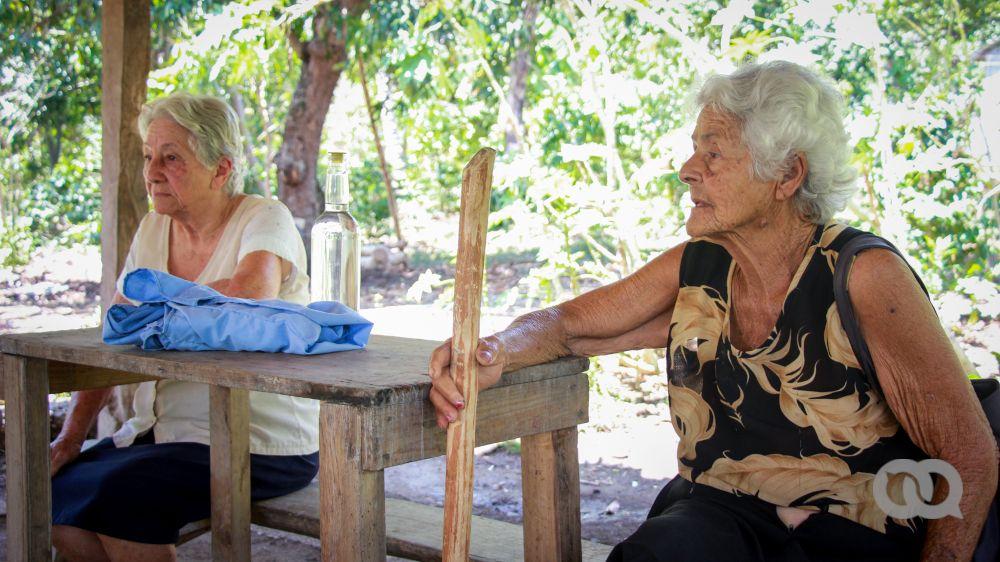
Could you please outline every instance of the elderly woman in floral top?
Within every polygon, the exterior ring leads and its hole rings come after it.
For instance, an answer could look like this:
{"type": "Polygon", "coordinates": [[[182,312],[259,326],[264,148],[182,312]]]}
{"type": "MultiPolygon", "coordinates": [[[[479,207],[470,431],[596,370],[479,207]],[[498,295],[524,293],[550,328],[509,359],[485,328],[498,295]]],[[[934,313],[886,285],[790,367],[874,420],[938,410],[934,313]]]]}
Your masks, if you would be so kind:
{"type": "MultiPolygon", "coordinates": [[[[522,316],[506,329],[483,340],[478,347],[481,386],[490,386],[506,371],[568,355],[598,355],[633,349],[666,347],[671,418],[678,436],[679,474],[656,499],[647,521],[612,552],[612,560],[859,560],[970,559],[997,485],[997,446],[959,361],[934,312],[905,263],[889,251],[873,249],[858,256],[847,285],[882,388],[870,387],[848,343],[834,302],[833,269],[840,248],[860,232],[831,220],[854,193],[854,173],[841,117],[842,102],[834,87],[799,65],[781,62],[743,67],[731,75],[710,77],[697,96],[701,111],[692,137],[694,153],[679,171],[695,202],[686,225],[691,239],[663,253],[631,276],[556,306],[522,316]],[[876,502],[875,475],[890,460],[938,458],[951,464],[962,478],[961,519],[951,516],[930,521],[893,519],[876,502]]],[[[431,356],[432,399],[441,427],[456,419],[463,402],[449,375],[450,347],[445,343],[431,356]]],[[[889,477],[888,494],[899,505],[904,473],[889,477]]],[[[947,486],[938,481],[934,501],[947,497],[947,486]]]]}

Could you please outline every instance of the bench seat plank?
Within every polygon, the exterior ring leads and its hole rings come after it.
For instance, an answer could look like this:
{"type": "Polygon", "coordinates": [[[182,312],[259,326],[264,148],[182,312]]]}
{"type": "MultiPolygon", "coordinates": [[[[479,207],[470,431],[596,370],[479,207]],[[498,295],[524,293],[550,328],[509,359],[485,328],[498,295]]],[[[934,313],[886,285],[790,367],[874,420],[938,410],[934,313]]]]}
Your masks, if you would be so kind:
{"type": "MultiPolygon", "coordinates": [[[[385,502],[387,551],[389,555],[420,561],[436,561],[441,560],[443,513],[441,508],[399,499],[387,498],[385,502]]],[[[319,510],[319,489],[317,481],[302,490],[285,496],[257,502],[252,507],[252,522],[258,525],[317,538],[320,533],[319,510]]],[[[520,525],[473,515],[470,560],[478,562],[500,562],[523,561],[523,531],[520,525]]],[[[582,561],[605,561],[611,550],[611,546],[585,540],[582,544],[582,561]]],[[[209,529],[208,520],[191,523],[182,530],[182,537],[189,539],[209,529]]]]}

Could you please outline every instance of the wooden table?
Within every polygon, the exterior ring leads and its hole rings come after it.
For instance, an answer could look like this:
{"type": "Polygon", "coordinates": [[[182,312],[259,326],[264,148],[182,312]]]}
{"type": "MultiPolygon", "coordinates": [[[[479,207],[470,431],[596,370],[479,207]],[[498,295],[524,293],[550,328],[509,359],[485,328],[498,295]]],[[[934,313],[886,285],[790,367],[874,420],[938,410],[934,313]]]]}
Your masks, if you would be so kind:
{"type": "MultiPolygon", "coordinates": [[[[433,410],[426,398],[430,387],[426,372],[429,355],[438,342],[374,335],[366,350],[314,356],[237,352],[147,352],[128,346],[103,345],[97,328],[57,332],[0,336],[6,410],[8,560],[15,561],[49,560],[51,535],[51,482],[49,476],[47,394],[157,379],[182,380],[210,384],[213,560],[250,560],[249,442],[248,390],[276,393],[322,400],[320,419],[321,544],[324,560],[385,560],[384,468],[445,454],[445,433],[436,427],[433,410]]],[[[580,560],[579,480],[576,426],[588,419],[588,387],[585,358],[568,358],[506,374],[500,384],[480,394],[477,442],[484,445],[520,437],[522,446],[525,560],[580,560]]]]}

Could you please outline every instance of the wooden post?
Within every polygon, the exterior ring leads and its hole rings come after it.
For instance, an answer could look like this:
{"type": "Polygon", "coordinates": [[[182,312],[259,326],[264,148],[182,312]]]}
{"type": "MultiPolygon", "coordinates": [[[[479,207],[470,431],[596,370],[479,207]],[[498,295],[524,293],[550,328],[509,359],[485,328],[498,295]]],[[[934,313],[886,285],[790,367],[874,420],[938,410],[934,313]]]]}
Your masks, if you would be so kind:
{"type": "Polygon", "coordinates": [[[447,456],[443,548],[442,558],[444,562],[463,562],[468,560],[472,498],[473,470],[473,451],[475,444],[475,426],[478,391],[478,364],[475,357],[479,336],[479,319],[485,256],[486,234],[495,150],[484,147],[478,151],[463,170],[462,189],[460,208],[459,243],[456,266],[454,316],[451,362],[451,375],[465,400],[465,408],[460,412],[458,421],[450,425],[447,434],[447,456]]]}
{"type": "Polygon", "coordinates": [[[147,213],[148,205],[142,174],[143,165],[141,143],[136,124],[140,108],[146,98],[146,84],[150,62],[150,0],[104,0],[102,4],[102,188],[102,260],[101,301],[103,312],[109,307],[115,292],[115,283],[141,218],[147,213]]]}
{"type": "Polygon", "coordinates": [[[362,465],[363,452],[368,446],[366,442],[369,437],[364,423],[365,407],[326,403],[322,403],[320,417],[320,532],[322,559],[327,562],[342,561],[372,562],[385,561],[386,555],[384,471],[380,470],[365,470],[362,465]]]}
{"type": "Polygon", "coordinates": [[[210,445],[212,554],[214,561],[236,561],[250,560],[250,511],[249,406],[249,391],[244,389],[210,386],[210,445]]]}
{"type": "Polygon", "coordinates": [[[573,426],[560,430],[521,437],[522,479],[524,536],[524,561],[529,562],[542,562],[553,560],[572,562],[582,560],[580,512],[580,492],[577,438],[577,428],[573,426]]]}
{"type": "Polygon", "coordinates": [[[14,562],[47,560],[51,559],[51,484],[50,479],[48,390],[47,361],[10,355],[2,355],[3,382],[6,401],[7,539],[7,560],[14,562]]]}

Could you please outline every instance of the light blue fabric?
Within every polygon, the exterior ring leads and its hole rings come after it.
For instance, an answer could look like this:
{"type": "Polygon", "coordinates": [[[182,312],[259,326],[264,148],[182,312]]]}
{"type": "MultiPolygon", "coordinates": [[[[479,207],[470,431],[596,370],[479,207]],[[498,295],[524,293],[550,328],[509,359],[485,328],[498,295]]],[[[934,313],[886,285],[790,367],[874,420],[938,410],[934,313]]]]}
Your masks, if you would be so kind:
{"type": "Polygon", "coordinates": [[[227,297],[209,287],[184,280],[164,272],[147,269],[136,269],[126,276],[123,287],[124,296],[143,305],[117,304],[109,308],[103,328],[103,340],[109,344],[133,344],[145,350],[171,349],[192,351],[215,350],[279,352],[309,355],[364,348],[367,343],[373,324],[348,307],[338,302],[327,301],[315,302],[305,306],[279,300],[254,300],[227,297]]]}

